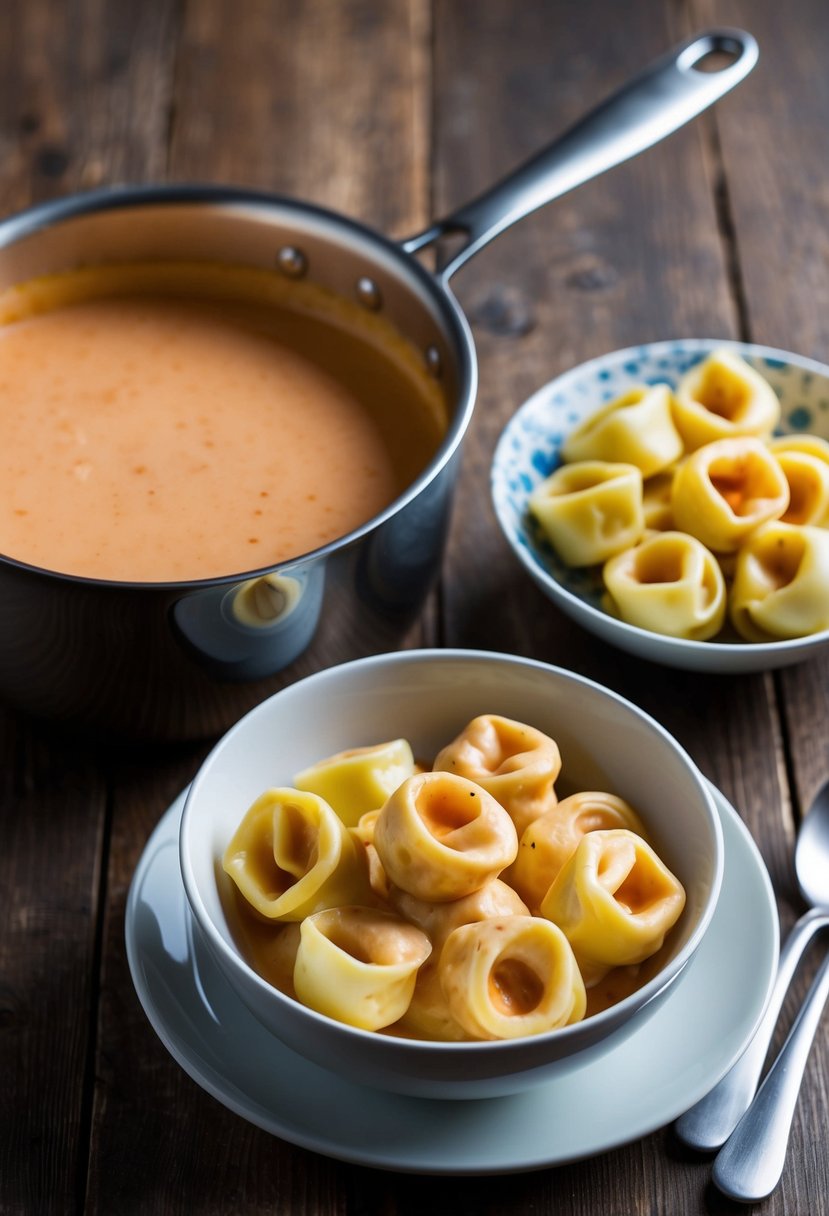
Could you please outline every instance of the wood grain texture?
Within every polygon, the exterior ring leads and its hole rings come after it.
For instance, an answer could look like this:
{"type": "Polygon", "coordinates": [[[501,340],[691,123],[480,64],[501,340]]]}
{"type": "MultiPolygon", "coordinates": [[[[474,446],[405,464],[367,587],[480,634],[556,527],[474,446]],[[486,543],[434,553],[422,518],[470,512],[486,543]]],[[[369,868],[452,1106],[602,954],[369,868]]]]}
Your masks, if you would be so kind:
{"type": "Polygon", "coordinates": [[[0,719],[0,800],[0,900],[3,910],[0,965],[0,1212],[51,1212],[72,1211],[81,1191],[85,1164],[91,1059],[90,1022],[97,994],[96,926],[99,909],[100,862],[107,800],[94,757],[5,714],[0,719]]]}

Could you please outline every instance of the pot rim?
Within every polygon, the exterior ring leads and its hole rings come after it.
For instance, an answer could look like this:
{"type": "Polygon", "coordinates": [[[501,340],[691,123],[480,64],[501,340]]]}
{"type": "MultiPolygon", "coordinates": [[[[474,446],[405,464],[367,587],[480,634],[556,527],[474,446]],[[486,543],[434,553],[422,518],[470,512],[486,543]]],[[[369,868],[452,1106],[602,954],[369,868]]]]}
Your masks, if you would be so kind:
{"type": "Polygon", "coordinates": [[[413,281],[437,312],[447,340],[456,355],[459,381],[455,408],[437,451],[424,469],[392,502],[358,527],[321,546],[283,561],[219,576],[185,580],[142,581],[98,578],[58,571],[28,563],[0,552],[0,565],[35,575],[44,575],[84,587],[165,590],[195,589],[231,585],[327,558],[364,537],[396,515],[432,483],[454,457],[468,429],[477,396],[477,355],[471,328],[447,281],[432,273],[401,244],[368,225],[335,210],[289,196],[226,184],[190,182],[124,185],[77,193],[36,204],[0,220],[0,250],[61,223],[98,213],[134,208],[202,204],[218,208],[247,207],[281,211],[291,216],[310,218],[333,230],[344,240],[356,240],[391,261],[395,271],[413,281]]]}

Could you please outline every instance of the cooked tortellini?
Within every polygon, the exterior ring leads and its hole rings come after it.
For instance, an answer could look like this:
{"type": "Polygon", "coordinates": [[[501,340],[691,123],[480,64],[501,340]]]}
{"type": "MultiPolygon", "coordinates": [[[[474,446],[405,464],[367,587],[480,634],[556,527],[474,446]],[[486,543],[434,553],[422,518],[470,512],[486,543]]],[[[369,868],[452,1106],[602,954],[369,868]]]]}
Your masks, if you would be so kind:
{"type": "Polygon", "coordinates": [[[727,553],[736,551],[752,530],[763,523],[781,516],[789,505],[789,486],[779,462],[760,440],[749,437],[717,441],[695,451],[678,469],[673,480],[671,503],[677,528],[694,536],[713,551],[727,553]]]}
{"type": "Polygon", "coordinates": [[[583,791],[567,797],[528,826],[521,837],[518,856],[509,873],[510,882],[532,912],[537,913],[550,886],[585,834],[589,832],[614,828],[627,828],[645,838],[645,830],[637,813],[625,800],[613,794],[601,791],[583,791]]]}
{"type": "Polygon", "coordinates": [[[409,778],[389,797],[375,825],[373,844],[390,881],[416,898],[438,902],[458,899],[471,893],[496,876],[514,860],[518,846],[516,828],[504,808],[481,787],[463,777],[448,772],[432,771],[409,778]]]}
{"type": "Polygon", "coordinates": [[[680,532],[670,531],[648,536],[636,546],[614,557],[603,568],[603,579],[613,609],[625,621],[653,632],[704,641],[721,631],[726,612],[726,590],[724,576],[714,555],[694,537],[680,532]]]}
{"type": "Polygon", "coordinates": [[[558,746],[552,738],[525,724],[496,715],[481,715],[471,721],[455,739],[438,753],[433,766],[435,770],[444,770],[468,778],[487,790],[509,813],[520,836],[527,824],[554,805],[557,800],[554,785],[562,766],[558,746]]]}
{"type": "Polygon", "coordinates": [[[562,447],[562,458],[568,463],[579,461],[623,462],[638,467],[645,479],[666,468],[678,459],[684,450],[682,440],[673,422],[671,392],[666,384],[638,386],[611,401],[589,417],[568,435],[562,447]]]}
{"type": "Polygon", "coordinates": [[[808,452],[789,448],[772,451],[786,479],[789,489],[789,504],[780,518],[782,522],[798,525],[829,526],[829,462],[808,452]]]}
{"type": "Polygon", "coordinates": [[[309,916],[303,921],[294,970],[294,985],[297,996],[303,1003],[342,1022],[368,1030],[378,1030],[398,1021],[408,1007],[414,989],[418,969],[431,953],[431,943],[420,930],[388,912],[360,907],[338,907],[309,916]]]}
{"type": "Polygon", "coordinates": [[[674,420],[687,451],[692,451],[716,440],[744,436],[769,436],[780,419],[780,403],[769,383],[739,355],[725,348],[714,352],[685,374],[678,384],[674,398],[674,420]]]}
{"type": "Polygon", "coordinates": [[[657,951],[682,912],[685,902],[685,890],[643,838],[626,829],[608,829],[585,834],[552,883],[541,905],[541,915],[555,922],[566,935],[588,984],[601,978],[613,967],[640,963],[657,951]]]}
{"type": "Polygon", "coordinates": [[[481,1039],[507,1039],[556,1029],[582,1019],[586,1008],[586,987],[567,938],[556,925],[536,917],[515,916],[504,919],[489,919],[454,929],[443,948],[438,966],[440,982],[452,1014],[471,1036],[481,1039]]]}
{"type": "Polygon", "coordinates": [[[369,896],[368,870],[364,854],[342,821],[325,801],[317,795],[290,788],[275,788],[264,793],[250,808],[225,850],[222,866],[247,901],[262,917],[275,920],[300,920],[312,913],[345,902],[359,901],[369,896]]]}
{"type": "Polygon", "coordinates": [[[723,347],[684,374],[672,396],[669,385],[637,386],[596,410],[563,439],[560,452],[563,463],[531,492],[528,509],[563,562],[575,568],[595,567],[597,598],[606,612],[639,629],[692,642],[733,641],[764,643],[810,635],[828,629],[821,606],[829,600],[829,581],[824,572],[821,541],[767,529],[775,521],[800,529],[829,530],[829,441],[810,433],[772,434],[781,414],[777,395],[761,374],[735,352],[723,347]],[[679,447],[668,442],[662,408],[668,401],[679,447]],[[651,440],[660,454],[650,462],[645,453],[651,440]],[[641,431],[637,420],[647,416],[651,423],[641,431]]]}
{"type": "Polygon", "coordinates": [[[592,565],[601,562],[637,541],[644,531],[642,500],[642,473],[635,465],[594,461],[584,461],[571,465],[563,465],[540,484],[530,495],[529,507],[553,547],[567,564],[575,567],[592,565]]]}
{"type": "Polygon", "coordinates": [[[407,778],[415,773],[415,763],[409,743],[402,738],[384,744],[346,750],[311,766],[293,777],[296,788],[313,792],[323,796],[348,826],[355,826],[363,814],[381,808],[387,797],[407,778]]]}
{"type": "MultiPolygon", "coordinates": [[[[555,1031],[615,1003],[651,977],[644,970],[637,986],[636,967],[659,948],[670,924],[654,910],[669,888],[677,916],[684,890],[645,840],[645,828],[635,809],[614,793],[590,791],[570,794],[559,803],[554,788],[562,763],[556,740],[531,725],[495,714],[480,714],[437,751],[432,767],[403,764],[399,782],[379,805],[356,815],[355,788],[366,788],[341,757],[384,755],[390,744],[344,752],[305,771],[322,777],[326,794],[286,786],[266,790],[247,811],[223,854],[228,918],[242,953],[268,983],[317,1012],[361,1029],[437,1041],[510,1039],[555,1031]],[[591,951],[590,942],[606,929],[584,930],[587,914],[574,907],[592,885],[601,884],[633,924],[620,929],[609,912],[603,918],[622,971],[597,988],[596,979],[616,964],[591,951]],[[593,864],[582,843],[589,837],[607,838],[601,862],[593,864]],[[621,844],[614,852],[609,841],[622,836],[634,860],[622,875],[621,844]]],[[[395,754],[412,756],[409,743],[395,754]]]]}
{"type": "Polygon", "coordinates": [[[766,525],[753,534],[738,555],[729,608],[731,619],[739,634],[748,641],[761,642],[806,636],[829,628],[829,533],[825,529],[774,522],[766,525]]]}
{"type": "Polygon", "coordinates": [[[444,943],[456,928],[489,919],[529,915],[529,909],[513,888],[499,879],[494,879],[475,892],[460,899],[437,904],[419,900],[396,888],[390,889],[390,902],[396,911],[427,934],[433,946],[432,955],[420,969],[411,1002],[401,1021],[401,1028],[408,1033],[432,1039],[461,1040],[468,1034],[452,1013],[440,981],[439,964],[444,943]]]}

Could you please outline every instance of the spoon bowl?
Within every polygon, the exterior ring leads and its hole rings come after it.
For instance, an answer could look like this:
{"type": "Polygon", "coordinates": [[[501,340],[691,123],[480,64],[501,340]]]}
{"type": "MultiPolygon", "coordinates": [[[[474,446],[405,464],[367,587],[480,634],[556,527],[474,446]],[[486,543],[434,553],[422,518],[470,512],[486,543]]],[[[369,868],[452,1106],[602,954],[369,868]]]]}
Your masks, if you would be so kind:
{"type": "Polygon", "coordinates": [[[812,907],[829,909],[829,780],[817,792],[811,806],[800,827],[795,853],[795,869],[798,885],[804,901],[812,907]]]}

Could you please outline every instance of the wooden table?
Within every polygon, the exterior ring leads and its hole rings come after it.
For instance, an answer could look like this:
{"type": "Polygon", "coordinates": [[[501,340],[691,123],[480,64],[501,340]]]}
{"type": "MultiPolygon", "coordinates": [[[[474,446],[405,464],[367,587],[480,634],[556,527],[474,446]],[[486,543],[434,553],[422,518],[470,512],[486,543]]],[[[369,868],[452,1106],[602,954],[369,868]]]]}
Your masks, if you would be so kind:
{"type": "MultiPolygon", "coordinates": [[[[227,181],[307,197],[403,237],[505,173],[666,47],[707,24],[749,28],[761,42],[761,66],[719,106],[657,148],[533,216],[482,253],[455,281],[480,347],[481,386],[441,584],[411,641],[513,651],[570,667],[621,691],[665,722],[744,817],[769,867],[785,928],[800,910],[789,866],[797,820],[829,769],[829,660],[751,677],[694,676],[635,661],[580,632],[536,591],[508,553],[488,505],[488,467],[496,438],[511,413],[536,387],[582,359],[629,344],[680,335],[741,337],[826,358],[829,346],[829,17],[823,0],[677,0],[581,0],[580,4],[380,0],[144,0],[139,4],[77,0],[7,0],[0,15],[0,208],[5,214],[37,200],[111,183],[166,179],[227,181]]],[[[207,744],[136,754],[79,746],[6,710],[2,716],[0,1011],[0,1213],[278,1213],[282,1216],[402,1216],[409,1213],[683,1213],[738,1210],[710,1190],[710,1163],[680,1149],[668,1128],[593,1160],[529,1174],[478,1179],[407,1177],[334,1162],[272,1138],[226,1110],[186,1076],[155,1037],[136,998],[126,966],[123,924],[128,883],[155,822],[201,763],[207,744]]],[[[829,1213],[829,1043],[823,1030],[798,1108],[785,1180],[764,1211],[789,1215],[829,1213]]]]}

